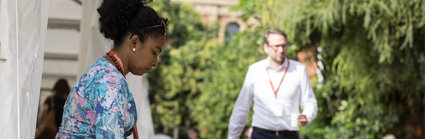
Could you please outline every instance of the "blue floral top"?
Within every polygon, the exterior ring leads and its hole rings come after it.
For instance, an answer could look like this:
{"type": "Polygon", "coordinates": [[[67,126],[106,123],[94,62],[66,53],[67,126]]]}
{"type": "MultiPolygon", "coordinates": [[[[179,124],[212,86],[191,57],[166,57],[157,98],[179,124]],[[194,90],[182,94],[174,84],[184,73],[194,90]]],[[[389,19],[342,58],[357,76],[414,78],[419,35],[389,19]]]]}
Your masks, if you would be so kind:
{"type": "Polygon", "coordinates": [[[103,58],[99,58],[82,76],[72,89],[65,104],[63,116],[59,131],[56,136],[56,138],[94,138],[107,139],[111,138],[115,139],[124,138],[132,134],[134,125],[136,124],[137,116],[135,103],[132,94],[130,93],[128,85],[123,75],[110,62],[103,58]]]}

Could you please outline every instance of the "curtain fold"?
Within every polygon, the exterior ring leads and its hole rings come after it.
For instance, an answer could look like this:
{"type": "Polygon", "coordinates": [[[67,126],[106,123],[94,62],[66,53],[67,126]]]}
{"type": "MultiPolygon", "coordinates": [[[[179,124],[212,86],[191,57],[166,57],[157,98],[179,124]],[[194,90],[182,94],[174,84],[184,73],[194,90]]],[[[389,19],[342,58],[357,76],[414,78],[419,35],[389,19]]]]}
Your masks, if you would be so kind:
{"type": "Polygon", "coordinates": [[[44,53],[47,25],[49,0],[1,0],[0,5],[0,64],[0,108],[3,112],[0,112],[0,125],[7,125],[5,126],[0,126],[0,138],[34,138],[35,132],[41,82],[42,69],[44,53]]]}

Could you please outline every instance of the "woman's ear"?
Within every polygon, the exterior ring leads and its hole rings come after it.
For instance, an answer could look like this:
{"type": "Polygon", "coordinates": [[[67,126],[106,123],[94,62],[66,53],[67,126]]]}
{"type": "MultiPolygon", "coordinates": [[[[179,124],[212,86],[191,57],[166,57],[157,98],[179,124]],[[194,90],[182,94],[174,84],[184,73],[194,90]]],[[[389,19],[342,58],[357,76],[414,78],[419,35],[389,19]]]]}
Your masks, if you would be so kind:
{"type": "Polygon", "coordinates": [[[130,39],[131,43],[134,43],[132,44],[137,43],[138,39],[139,41],[139,36],[137,35],[132,35],[130,39]]]}
{"type": "Polygon", "coordinates": [[[132,35],[130,39],[130,49],[133,51],[135,51],[136,45],[137,47],[137,43],[139,40],[139,36],[137,35],[132,35]]]}

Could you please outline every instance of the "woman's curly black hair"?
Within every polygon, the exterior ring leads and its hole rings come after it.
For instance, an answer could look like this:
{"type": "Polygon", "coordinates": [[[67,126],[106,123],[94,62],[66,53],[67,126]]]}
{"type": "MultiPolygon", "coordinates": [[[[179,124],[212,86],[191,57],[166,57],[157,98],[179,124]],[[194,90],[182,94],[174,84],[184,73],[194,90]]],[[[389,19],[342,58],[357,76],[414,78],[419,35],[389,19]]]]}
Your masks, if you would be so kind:
{"type": "Polygon", "coordinates": [[[166,30],[166,24],[167,20],[159,16],[155,10],[148,6],[144,5],[152,0],[104,0],[101,5],[97,10],[99,14],[100,32],[104,34],[105,37],[114,40],[114,47],[118,47],[122,43],[125,36],[134,34],[138,35],[141,42],[143,43],[146,38],[160,35],[164,35],[166,30]],[[150,28],[149,29],[149,27],[160,25],[162,25],[157,28],[150,28]],[[166,23],[163,26],[162,22],[166,23]],[[142,29],[147,27],[148,29],[142,29]]]}

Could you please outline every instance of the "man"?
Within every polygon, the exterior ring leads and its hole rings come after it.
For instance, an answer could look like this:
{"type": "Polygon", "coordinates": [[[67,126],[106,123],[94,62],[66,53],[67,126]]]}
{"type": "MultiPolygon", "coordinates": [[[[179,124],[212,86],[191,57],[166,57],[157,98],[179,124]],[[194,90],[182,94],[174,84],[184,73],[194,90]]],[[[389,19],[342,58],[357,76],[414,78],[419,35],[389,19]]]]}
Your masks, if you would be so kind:
{"type": "Polygon", "coordinates": [[[286,58],[288,43],[286,34],[278,29],[269,30],[265,33],[263,46],[265,51],[269,56],[265,59],[250,65],[243,86],[236,102],[229,122],[228,133],[228,139],[238,139],[245,125],[246,121],[253,100],[254,101],[252,123],[253,130],[252,139],[274,139],[299,138],[298,131],[298,125],[305,126],[313,120],[317,114],[317,102],[307,74],[305,70],[305,66],[298,62],[286,58]],[[302,108],[302,113],[298,112],[300,107],[302,108]]]}

